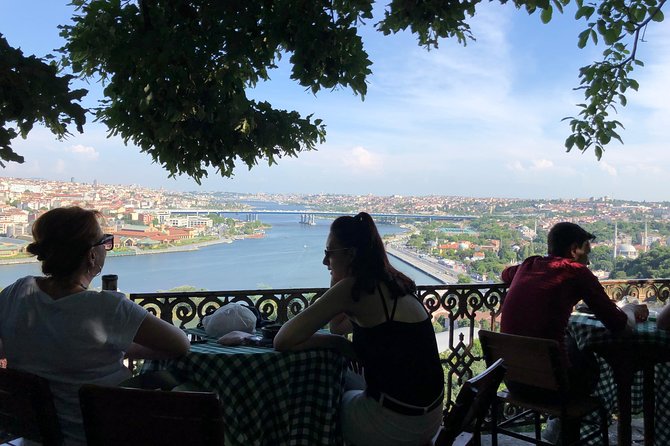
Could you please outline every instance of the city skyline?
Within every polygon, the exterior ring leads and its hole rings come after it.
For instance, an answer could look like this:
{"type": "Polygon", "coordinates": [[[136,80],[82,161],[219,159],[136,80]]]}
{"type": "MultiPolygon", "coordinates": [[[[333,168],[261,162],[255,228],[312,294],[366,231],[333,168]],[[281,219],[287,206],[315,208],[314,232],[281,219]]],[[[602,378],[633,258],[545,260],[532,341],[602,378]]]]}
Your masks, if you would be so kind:
{"type": "MultiPolygon", "coordinates": [[[[205,191],[403,195],[433,195],[524,198],[579,198],[609,196],[620,200],[670,201],[664,182],[670,163],[666,145],[670,138],[670,94],[664,82],[670,72],[670,30],[660,24],[649,28],[638,51],[645,65],[632,75],[640,84],[640,91],[627,93],[629,105],[615,116],[626,128],[620,132],[625,144],[611,143],[599,163],[592,151],[566,153],[563,144],[570,127],[560,119],[577,113],[582,92],[572,90],[578,83],[578,68],[600,58],[600,48],[577,49],[577,34],[586,24],[574,21],[572,7],[543,26],[538,15],[529,16],[509,5],[485,4],[471,23],[476,40],[463,49],[454,42],[441,41],[440,48],[429,52],[416,45],[414,36],[407,34],[385,37],[367,27],[360,29],[373,64],[365,102],[348,90],[322,91],[315,97],[290,81],[285,63],[272,73],[273,80],[248,92],[253,97],[267,100],[275,106],[323,118],[327,126],[327,140],[316,152],[304,152],[296,159],[281,159],[278,166],[259,166],[249,171],[241,165],[233,179],[222,179],[213,171],[200,188],[189,178],[167,179],[168,173],[135,147],[125,147],[119,138],[106,139],[106,128],[89,118],[84,132],[59,143],[44,127],[33,130],[26,140],[13,140],[15,150],[26,158],[26,164],[9,163],[0,176],[87,182],[133,184],[178,191],[200,190],[205,191]]],[[[56,25],[67,21],[73,9],[62,2],[21,2],[13,0],[0,4],[0,31],[12,46],[21,47],[25,54],[45,55],[61,45],[56,25]]],[[[93,84],[84,105],[91,108],[100,94],[100,86],[93,84]]]]}

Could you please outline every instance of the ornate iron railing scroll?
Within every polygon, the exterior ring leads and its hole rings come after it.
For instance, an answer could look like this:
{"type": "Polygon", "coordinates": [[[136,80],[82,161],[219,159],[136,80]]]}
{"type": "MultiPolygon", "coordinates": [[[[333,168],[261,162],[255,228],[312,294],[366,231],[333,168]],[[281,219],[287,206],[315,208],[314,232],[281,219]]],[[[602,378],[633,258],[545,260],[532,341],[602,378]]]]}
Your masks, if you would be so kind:
{"type": "Polygon", "coordinates": [[[630,296],[637,299],[641,302],[654,302],[661,306],[667,303],[670,296],[670,279],[634,279],[630,280],[607,280],[601,281],[601,283],[612,300],[617,301],[621,300],[625,296],[630,296]]]}
{"type": "Polygon", "coordinates": [[[201,321],[203,317],[212,313],[222,306],[232,302],[245,304],[256,307],[264,318],[283,323],[307,307],[327,289],[324,288],[312,288],[308,289],[278,289],[256,290],[174,292],[158,293],[134,293],[129,295],[130,299],[145,308],[157,317],[183,328],[195,326],[201,321]]]}

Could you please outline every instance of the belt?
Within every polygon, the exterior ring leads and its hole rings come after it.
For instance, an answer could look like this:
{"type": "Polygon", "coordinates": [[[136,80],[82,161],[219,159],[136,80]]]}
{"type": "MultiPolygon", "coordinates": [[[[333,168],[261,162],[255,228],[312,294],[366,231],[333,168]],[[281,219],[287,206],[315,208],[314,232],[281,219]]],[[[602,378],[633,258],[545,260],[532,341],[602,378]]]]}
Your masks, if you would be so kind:
{"type": "Polygon", "coordinates": [[[439,396],[429,405],[424,407],[411,405],[397,400],[382,392],[368,388],[365,393],[378,402],[384,407],[399,414],[413,416],[419,416],[428,413],[442,404],[444,396],[444,392],[441,392],[439,396]]]}

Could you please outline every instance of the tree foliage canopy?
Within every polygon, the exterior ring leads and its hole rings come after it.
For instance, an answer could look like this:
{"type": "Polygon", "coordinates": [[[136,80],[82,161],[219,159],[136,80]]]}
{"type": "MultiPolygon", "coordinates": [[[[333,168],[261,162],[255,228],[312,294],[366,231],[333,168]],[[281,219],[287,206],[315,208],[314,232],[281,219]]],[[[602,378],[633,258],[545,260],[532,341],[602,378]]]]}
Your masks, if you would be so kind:
{"type": "Polygon", "coordinates": [[[207,174],[206,167],[214,167],[224,176],[232,175],[237,158],[251,168],[262,158],[273,164],[281,156],[295,156],[303,149],[312,149],[325,137],[325,128],[319,119],[301,117],[298,112],[274,109],[268,102],[249,99],[246,90],[269,78],[268,72],[285,53],[290,54],[293,80],[315,93],[322,88],[349,87],[356,93],[365,94],[370,62],[355,28],[360,19],[371,16],[371,3],[350,1],[336,2],[329,8],[319,2],[272,1],[224,2],[213,0],[141,0],[137,3],[102,0],[77,0],[78,12],[72,25],[62,26],[62,34],[67,40],[64,62],[78,75],[102,79],[106,98],[96,112],[97,118],[106,124],[112,135],[120,135],[126,142],[131,141],[165,167],[171,174],[186,173],[198,180],[207,174]]]}
{"type": "Polygon", "coordinates": [[[24,56],[22,51],[11,47],[5,38],[0,33],[0,166],[5,167],[4,160],[21,163],[25,160],[11,148],[11,141],[20,135],[25,139],[36,123],[42,123],[60,139],[68,134],[67,126],[73,123],[81,133],[86,119],[84,109],[73,101],[78,101],[86,94],[86,90],[70,90],[69,86],[72,76],[58,76],[56,64],[49,64],[34,56],[24,56]]]}
{"type": "MultiPolygon", "coordinates": [[[[199,182],[211,166],[223,176],[231,176],[239,160],[250,168],[263,159],[271,165],[284,156],[297,156],[301,151],[314,149],[325,138],[325,127],[321,120],[292,111],[276,109],[268,102],[249,99],[246,92],[258,83],[269,79],[269,72],[282,57],[289,57],[293,80],[315,94],[323,88],[345,87],[364,97],[371,63],[356,28],[372,16],[373,0],[345,0],[311,1],[285,0],[234,2],[211,0],[73,0],[76,10],[72,24],[62,26],[61,35],[66,38],[62,62],[74,75],[103,81],[105,97],[94,111],[96,119],[106,124],[110,135],[120,135],[126,143],[132,142],[163,166],[172,176],[185,173],[199,182]]],[[[636,54],[641,33],[650,21],[662,22],[665,0],[576,0],[576,20],[586,19],[586,29],[577,37],[580,49],[589,42],[606,44],[602,60],[581,68],[579,77],[585,100],[579,107],[579,115],[568,118],[571,132],[566,141],[566,149],[594,150],[599,160],[606,145],[613,139],[621,141],[618,131],[621,124],[608,116],[618,105],[625,106],[627,89],[637,90],[638,83],[628,75],[641,63],[636,54]]],[[[85,111],[73,102],[82,99],[84,90],[69,90],[70,76],[59,76],[54,65],[13,49],[0,37],[0,160],[22,162],[22,158],[11,149],[10,142],[20,133],[24,138],[35,123],[41,122],[61,138],[73,122],[81,132],[85,111]],[[15,122],[19,132],[8,126],[15,122]]],[[[474,16],[481,0],[426,0],[419,2],[391,0],[376,28],[386,35],[410,28],[424,48],[436,48],[441,38],[455,39],[464,46],[473,36],[466,20],[474,16]]],[[[544,24],[550,21],[555,10],[561,13],[570,0],[513,0],[514,6],[539,15],[544,24]]]]}
{"type": "Polygon", "coordinates": [[[619,278],[622,276],[630,278],[666,278],[670,277],[670,247],[664,246],[660,246],[652,249],[648,252],[640,254],[637,259],[624,261],[621,265],[617,265],[617,271],[614,271],[612,275],[615,278],[619,278]]]}

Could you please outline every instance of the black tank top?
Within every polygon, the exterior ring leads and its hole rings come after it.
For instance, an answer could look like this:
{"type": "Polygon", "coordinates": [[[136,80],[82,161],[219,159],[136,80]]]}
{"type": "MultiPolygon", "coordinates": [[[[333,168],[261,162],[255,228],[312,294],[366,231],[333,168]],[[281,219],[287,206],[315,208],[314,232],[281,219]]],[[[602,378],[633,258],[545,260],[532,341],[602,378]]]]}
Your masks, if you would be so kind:
{"type": "Polygon", "coordinates": [[[394,299],[393,309],[390,315],[381,291],[379,290],[387,321],[372,327],[361,327],[352,321],[354,348],[364,367],[364,373],[368,387],[378,392],[382,392],[402,402],[421,407],[430,405],[442,393],[444,386],[443,370],[440,363],[435,335],[430,317],[418,322],[402,322],[393,320],[398,300],[394,299]]]}

